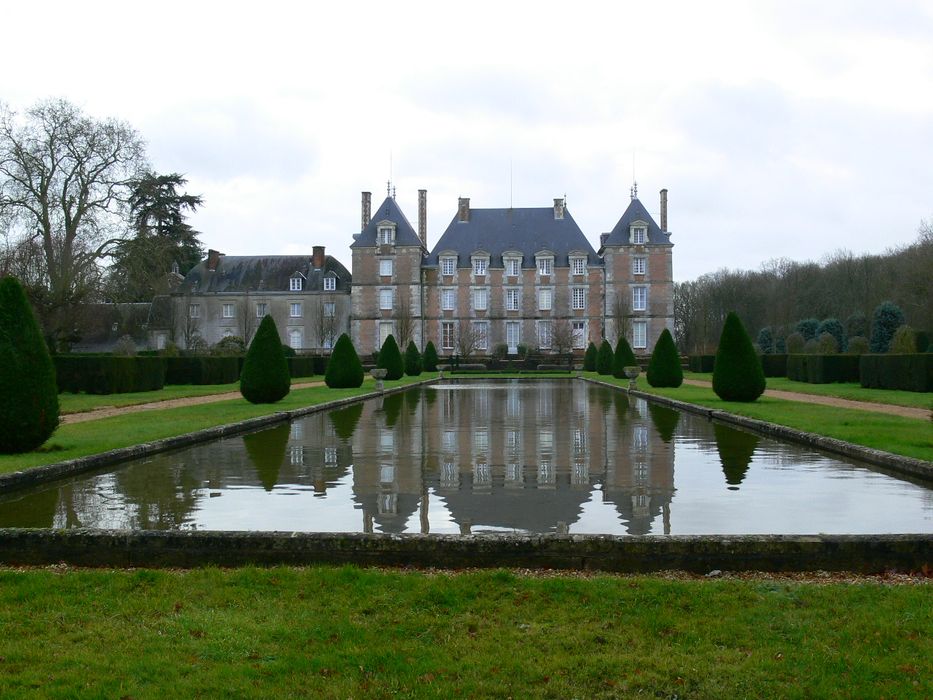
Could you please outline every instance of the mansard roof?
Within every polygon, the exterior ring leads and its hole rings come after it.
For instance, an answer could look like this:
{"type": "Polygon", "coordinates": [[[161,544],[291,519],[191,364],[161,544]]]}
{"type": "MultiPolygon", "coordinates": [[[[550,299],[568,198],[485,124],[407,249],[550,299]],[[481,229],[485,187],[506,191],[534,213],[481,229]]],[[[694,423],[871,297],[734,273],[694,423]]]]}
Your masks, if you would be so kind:
{"type": "Polygon", "coordinates": [[[350,272],[334,257],[326,254],[323,269],[313,269],[311,256],[234,256],[220,255],[215,271],[208,270],[208,260],[203,261],[190,270],[177,291],[181,294],[236,293],[265,291],[270,292],[289,292],[289,279],[297,272],[307,281],[303,286],[303,291],[323,291],[323,278],[327,276],[337,276],[336,290],[348,292],[352,281],[350,272]]]}
{"type": "Polygon", "coordinates": [[[459,266],[465,267],[470,265],[470,256],[480,251],[490,254],[490,267],[502,267],[503,252],[519,252],[522,256],[522,267],[535,268],[535,254],[547,250],[554,254],[556,267],[568,267],[570,253],[584,253],[590,266],[602,265],[602,261],[566,208],[561,219],[555,219],[553,207],[539,208],[513,208],[469,209],[469,221],[462,222],[455,216],[425,261],[426,266],[437,266],[440,253],[457,253],[459,266]]]}
{"type": "Polygon", "coordinates": [[[658,224],[653,219],[639,199],[633,198],[620,219],[610,233],[602,247],[630,244],[630,226],[637,221],[641,221],[647,224],[648,233],[647,242],[651,244],[670,244],[670,233],[662,231],[658,224]]]}
{"type": "Polygon", "coordinates": [[[381,222],[388,221],[396,225],[395,240],[395,246],[421,246],[422,243],[416,232],[398,205],[394,197],[388,196],[380,206],[373,211],[370,222],[362,232],[356,236],[350,248],[377,247],[377,231],[381,222]]]}

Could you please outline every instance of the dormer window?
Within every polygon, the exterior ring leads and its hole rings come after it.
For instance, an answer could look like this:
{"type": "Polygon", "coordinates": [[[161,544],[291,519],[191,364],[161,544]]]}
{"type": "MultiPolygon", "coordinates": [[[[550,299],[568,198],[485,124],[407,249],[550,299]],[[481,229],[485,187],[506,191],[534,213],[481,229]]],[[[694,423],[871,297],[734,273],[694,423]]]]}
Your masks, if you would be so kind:
{"type": "Polygon", "coordinates": [[[506,275],[512,277],[517,277],[520,275],[521,259],[516,257],[512,258],[506,258],[505,261],[506,275]]]}
{"type": "Polygon", "coordinates": [[[487,273],[488,262],[488,258],[484,257],[476,257],[472,259],[473,269],[473,274],[476,276],[485,276],[487,273]]]}
{"type": "Polygon", "coordinates": [[[332,275],[330,276],[324,277],[323,284],[324,291],[336,291],[336,277],[332,275]]]}
{"type": "Polygon", "coordinates": [[[575,257],[570,259],[571,265],[572,275],[584,275],[586,271],[586,258],[580,257],[575,257]]]}
{"type": "Polygon", "coordinates": [[[303,282],[302,277],[298,276],[294,276],[290,278],[289,285],[289,291],[302,291],[303,286],[303,282]]]}
{"type": "Polygon", "coordinates": [[[451,256],[446,256],[441,258],[441,266],[442,274],[448,276],[455,274],[456,262],[456,258],[451,256]]]}
{"type": "Polygon", "coordinates": [[[378,245],[392,245],[394,242],[394,228],[390,226],[380,226],[378,229],[378,245]]]}
{"type": "Polygon", "coordinates": [[[548,276],[552,274],[553,266],[553,257],[537,257],[538,273],[542,276],[548,276]]]}
{"type": "Polygon", "coordinates": [[[631,240],[633,244],[638,245],[644,245],[646,242],[647,229],[643,226],[633,226],[631,230],[631,240]]]}

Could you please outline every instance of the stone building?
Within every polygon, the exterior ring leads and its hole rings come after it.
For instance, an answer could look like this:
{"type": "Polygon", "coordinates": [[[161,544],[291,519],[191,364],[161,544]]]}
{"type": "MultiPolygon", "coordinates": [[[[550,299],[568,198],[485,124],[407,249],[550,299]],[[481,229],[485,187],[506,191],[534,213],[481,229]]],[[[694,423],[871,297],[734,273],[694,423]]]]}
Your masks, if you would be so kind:
{"type": "Polygon", "coordinates": [[[351,336],[360,352],[376,351],[391,332],[403,348],[411,339],[421,348],[431,340],[441,354],[487,355],[503,351],[513,355],[522,348],[544,352],[582,351],[588,343],[625,335],[637,352],[649,353],[664,327],[673,331],[672,245],[667,227],[667,190],[661,190],[661,225],[655,222],[633,190],[630,204],[612,230],[600,237],[600,249],[595,249],[574,220],[563,199],[555,199],[552,207],[472,209],[469,198],[460,198],[456,214],[431,251],[427,247],[426,190],[419,190],[418,231],[411,226],[391,193],[371,217],[371,194],[363,192],[361,232],[354,237],[351,336]]]}

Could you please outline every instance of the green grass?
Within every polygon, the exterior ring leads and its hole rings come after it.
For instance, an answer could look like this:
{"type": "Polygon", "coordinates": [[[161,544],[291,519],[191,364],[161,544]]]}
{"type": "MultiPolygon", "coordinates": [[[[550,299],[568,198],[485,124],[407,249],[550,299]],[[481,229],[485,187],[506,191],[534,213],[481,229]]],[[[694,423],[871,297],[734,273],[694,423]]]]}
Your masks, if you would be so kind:
{"type": "Polygon", "coordinates": [[[502,570],[442,574],[323,567],[184,571],[0,570],[0,694],[4,697],[471,697],[663,697],[667,698],[798,697],[930,697],[933,691],[929,674],[933,605],[928,584],[889,586],[874,582],[817,585],[776,580],[669,580],[647,577],[535,577],[502,570]]]}
{"type": "Polygon", "coordinates": [[[209,385],[170,385],[161,390],[154,391],[99,395],[63,393],[59,394],[60,413],[67,414],[88,411],[103,407],[121,407],[184,398],[197,397],[238,391],[240,384],[236,383],[209,385]]]}
{"type": "MultiPolygon", "coordinates": [[[[790,380],[785,377],[770,377],[766,379],[768,389],[797,392],[860,401],[929,409],[933,409],[933,395],[929,392],[914,392],[894,390],[864,388],[858,383],[813,384],[790,380]]],[[[684,378],[712,382],[712,373],[705,373],[684,372],[684,378]]]]}
{"type": "MultiPolygon", "coordinates": [[[[362,394],[373,391],[374,383],[370,377],[360,389],[333,389],[318,387],[294,390],[281,401],[274,404],[252,404],[241,398],[214,403],[170,409],[159,409],[61,426],[39,451],[16,455],[0,455],[0,474],[94,454],[256,417],[362,394]]],[[[431,378],[429,373],[416,378],[406,377],[397,381],[385,383],[387,389],[431,378]]]]}
{"type": "MultiPolygon", "coordinates": [[[[764,396],[752,403],[726,402],[718,398],[711,388],[683,385],[677,389],[649,387],[643,375],[638,378],[638,388],[643,391],[718,410],[724,411],[842,440],[864,446],[933,462],[933,422],[926,419],[914,419],[854,409],[845,409],[785,400],[764,396]]],[[[627,386],[627,381],[599,376],[588,372],[588,376],[621,386],[627,386]]]]}

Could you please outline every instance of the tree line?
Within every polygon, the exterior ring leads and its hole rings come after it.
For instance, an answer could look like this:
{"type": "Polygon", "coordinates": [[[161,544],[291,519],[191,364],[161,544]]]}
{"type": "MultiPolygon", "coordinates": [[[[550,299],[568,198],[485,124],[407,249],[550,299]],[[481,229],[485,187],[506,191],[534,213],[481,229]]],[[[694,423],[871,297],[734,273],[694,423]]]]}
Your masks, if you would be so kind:
{"type": "Polygon", "coordinates": [[[723,269],[674,285],[675,332],[678,348],[685,354],[714,353],[727,313],[735,311],[753,338],[766,327],[775,339],[788,337],[796,331],[798,322],[807,319],[838,319],[842,322],[871,319],[876,309],[885,302],[891,302],[902,310],[907,324],[918,330],[933,331],[933,223],[922,222],[915,242],[882,253],[857,255],[842,249],[818,262],[799,262],[783,259],[768,261],[757,271],[723,269]]]}

